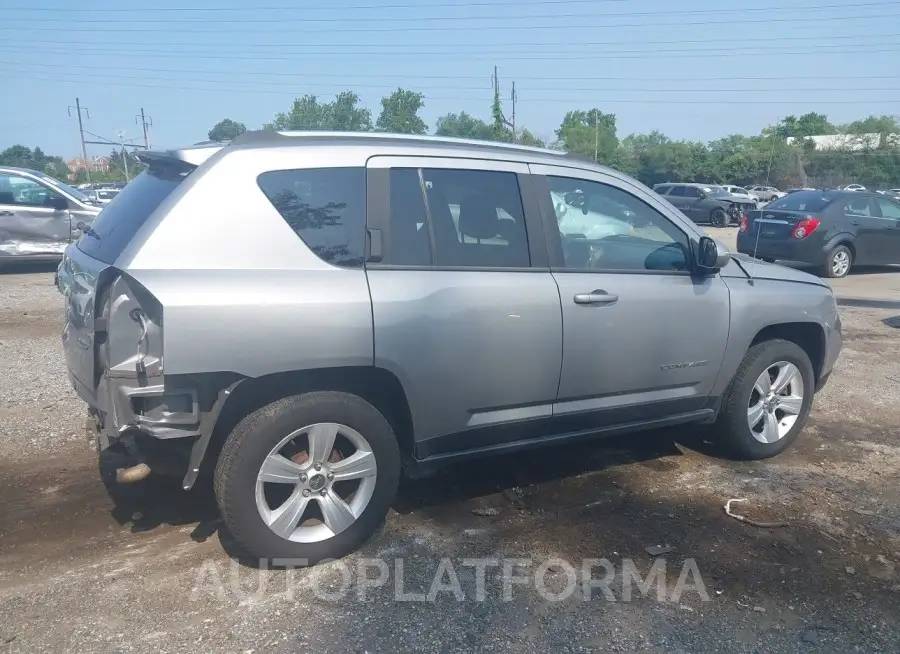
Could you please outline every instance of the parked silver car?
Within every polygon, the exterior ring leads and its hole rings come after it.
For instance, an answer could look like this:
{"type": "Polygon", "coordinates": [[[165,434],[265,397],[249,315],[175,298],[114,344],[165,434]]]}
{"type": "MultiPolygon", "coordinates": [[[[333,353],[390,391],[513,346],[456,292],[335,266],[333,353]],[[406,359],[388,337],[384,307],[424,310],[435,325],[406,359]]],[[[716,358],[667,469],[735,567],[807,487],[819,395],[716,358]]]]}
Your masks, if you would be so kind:
{"type": "Polygon", "coordinates": [[[211,472],[221,515],[237,542],[252,555],[310,563],[349,553],[374,532],[393,501],[401,473],[418,476],[446,463],[544,446],[563,447],[582,438],[687,423],[703,427],[736,455],[756,460],[776,455],[795,441],[810,412],[814,393],[826,382],[842,344],[835,296],[818,277],[732,256],[667,202],[630,177],[558,152],[499,143],[373,134],[255,132],[229,143],[139,154],[149,168],[126,187],[66,255],[59,272],[60,291],[68,298],[63,343],[71,383],[87,404],[99,448],[131,453],[133,464],[117,471],[119,482],[134,482],[155,472],[177,472],[187,490],[205,470],[211,472]],[[600,236],[561,233],[554,199],[562,196],[586,207],[621,206],[634,231],[600,236]]]}
{"type": "Polygon", "coordinates": [[[39,171],[16,167],[0,166],[0,265],[15,260],[59,260],[67,246],[80,235],[79,223],[89,224],[102,208],[81,192],[39,171]]]}
{"type": "Polygon", "coordinates": [[[757,185],[749,188],[749,192],[758,200],[761,202],[769,202],[784,196],[787,194],[774,187],[757,185]]]}

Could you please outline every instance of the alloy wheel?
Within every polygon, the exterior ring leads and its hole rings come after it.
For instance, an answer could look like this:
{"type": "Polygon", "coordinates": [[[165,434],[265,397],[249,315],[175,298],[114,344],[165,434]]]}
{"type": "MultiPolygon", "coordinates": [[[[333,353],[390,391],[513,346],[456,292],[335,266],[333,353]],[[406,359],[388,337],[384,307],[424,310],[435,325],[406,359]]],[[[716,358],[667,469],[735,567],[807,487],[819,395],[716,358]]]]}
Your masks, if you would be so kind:
{"type": "Polygon", "coordinates": [[[799,369],[795,364],[785,361],[780,361],[769,366],[761,373],[755,383],[749,399],[747,418],[748,425],[755,439],[763,443],[773,443],[785,437],[796,422],[802,410],[804,398],[804,389],[802,376],[799,369]]]}
{"type": "Polygon", "coordinates": [[[370,444],[361,434],[348,426],[335,423],[317,423],[292,432],[272,449],[262,463],[256,481],[256,504],[260,517],[270,530],[282,538],[295,542],[310,543],[326,540],[346,530],[359,518],[369,504],[376,486],[377,463],[370,444]]]}

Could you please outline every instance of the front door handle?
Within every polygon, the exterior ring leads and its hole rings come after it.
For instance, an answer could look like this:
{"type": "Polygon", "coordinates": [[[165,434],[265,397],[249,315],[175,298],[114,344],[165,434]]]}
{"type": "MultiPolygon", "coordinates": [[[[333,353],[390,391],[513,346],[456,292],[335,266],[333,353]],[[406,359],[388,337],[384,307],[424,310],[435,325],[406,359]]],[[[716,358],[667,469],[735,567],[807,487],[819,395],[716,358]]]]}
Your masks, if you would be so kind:
{"type": "Polygon", "coordinates": [[[861,223],[859,221],[853,220],[855,221],[851,221],[851,225],[856,226],[857,226],[861,223]]]}
{"type": "Polygon", "coordinates": [[[577,304],[611,304],[617,302],[618,296],[614,294],[610,294],[603,290],[596,290],[589,293],[576,294],[573,301],[577,304]]]}

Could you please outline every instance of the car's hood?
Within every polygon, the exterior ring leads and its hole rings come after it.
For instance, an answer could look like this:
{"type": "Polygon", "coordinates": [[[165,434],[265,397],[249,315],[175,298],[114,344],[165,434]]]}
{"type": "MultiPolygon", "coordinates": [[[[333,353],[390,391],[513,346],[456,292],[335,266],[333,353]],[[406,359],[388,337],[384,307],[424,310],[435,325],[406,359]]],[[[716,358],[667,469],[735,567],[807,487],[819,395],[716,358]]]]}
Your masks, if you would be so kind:
{"type": "Polygon", "coordinates": [[[739,263],[747,275],[755,279],[762,279],[802,283],[828,287],[827,283],[817,276],[789,267],[762,261],[743,254],[732,252],[730,257],[739,263]]]}
{"type": "Polygon", "coordinates": [[[712,199],[731,202],[750,203],[755,202],[755,198],[740,195],[728,194],[716,196],[712,199]]]}

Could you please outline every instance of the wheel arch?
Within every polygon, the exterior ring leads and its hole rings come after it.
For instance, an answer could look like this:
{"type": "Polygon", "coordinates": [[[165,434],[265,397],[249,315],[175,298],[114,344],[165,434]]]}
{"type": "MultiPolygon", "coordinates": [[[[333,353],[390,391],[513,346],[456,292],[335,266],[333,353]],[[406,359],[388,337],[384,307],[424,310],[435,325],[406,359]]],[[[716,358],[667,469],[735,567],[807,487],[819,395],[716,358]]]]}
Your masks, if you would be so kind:
{"type": "Polygon", "coordinates": [[[786,322],[769,325],[759,330],[750,343],[750,347],[769,340],[781,339],[795,343],[807,354],[812,364],[816,383],[818,383],[824,367],[826,354],[826,338],[825,331],[822,326],[814,322],[786,322]]]}
{"type": "Polygon", "coordinates": [[[213,469],[227,437],[242,418],[265,405],[288,396],[314,391],[337,391],[357,395],[371,404],[388,420],[398,441],[404,459],[412,453],[413,425],[407,393],[396,375],[384,368],[372,366],[355,366],[287,371],[254,378],[244,378],[229,395],[214,426],[201,463],[201,469],[205,472],[213,469]]]}

